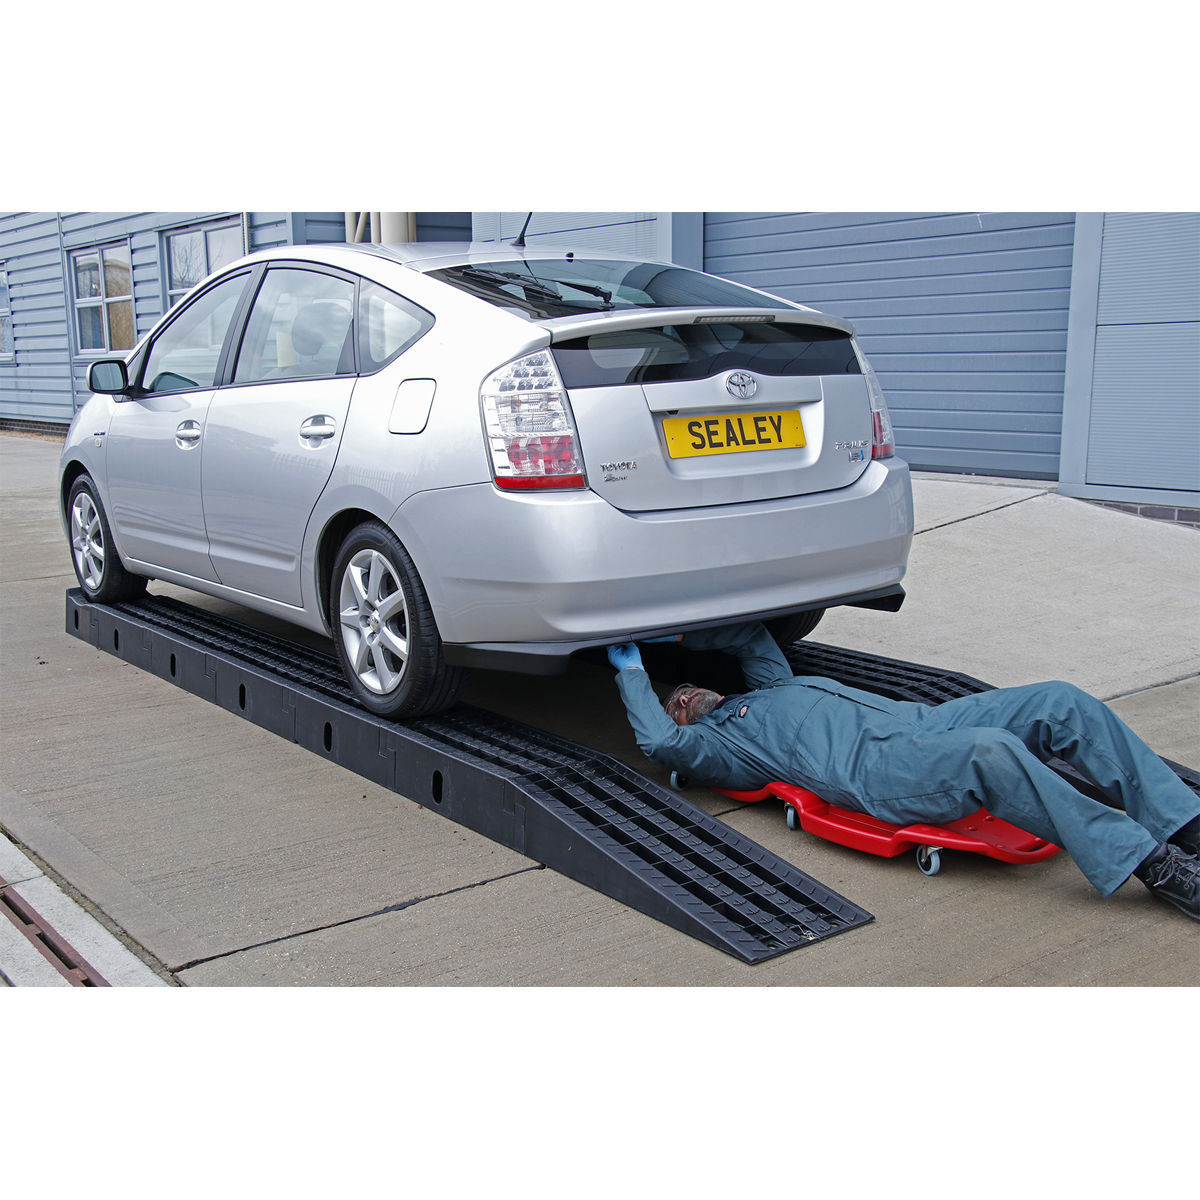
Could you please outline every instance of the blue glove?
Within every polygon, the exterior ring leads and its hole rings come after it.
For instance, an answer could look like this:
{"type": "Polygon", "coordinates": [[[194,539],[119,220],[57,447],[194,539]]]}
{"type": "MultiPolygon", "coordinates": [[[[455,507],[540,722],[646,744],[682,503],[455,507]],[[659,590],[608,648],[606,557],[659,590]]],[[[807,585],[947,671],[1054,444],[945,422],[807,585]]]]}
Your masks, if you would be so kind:
{"type": "Polygon", "coordinates": [[[619,671],[627,669],[637,669],[644,670],[639,651],[634,643],[611,645],[607,648],[607,655],[611,664],[619,671]]]}

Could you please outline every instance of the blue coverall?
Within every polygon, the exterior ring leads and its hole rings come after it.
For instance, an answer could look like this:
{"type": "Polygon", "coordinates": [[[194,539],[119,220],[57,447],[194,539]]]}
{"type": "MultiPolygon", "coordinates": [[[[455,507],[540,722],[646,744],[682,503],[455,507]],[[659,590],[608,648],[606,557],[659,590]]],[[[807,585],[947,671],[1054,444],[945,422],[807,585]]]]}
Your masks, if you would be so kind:
{"type": "Polygon", "coordinates": [[[1144,858],[1200,812],[1199,799],[1107,706],[1071,684],[1055,682],[982,692],[936,705],[895,701],[818,677],[794,677],[781,651],[761,624],[756,622],[685,635],[683,645],[694,650],[718,649],[737,655],[752,693],[725,699],[713,712],[689,726],[679,727],[667,716],[644,670],[622,669],[616,679],[640,747],[653,760],[701,782],[734,790],[754,790],[776,780],[806,787],[834,805],[865,812],[895,824],[948,823],[984,807],[999,818],[1067,850],[1089,881],[1106,897],[1122,885],[1144,858]],[[1125,809],[1114,809],[1083,795],[1044,764],[1054,756],[1071,764],[1125,809]]]}

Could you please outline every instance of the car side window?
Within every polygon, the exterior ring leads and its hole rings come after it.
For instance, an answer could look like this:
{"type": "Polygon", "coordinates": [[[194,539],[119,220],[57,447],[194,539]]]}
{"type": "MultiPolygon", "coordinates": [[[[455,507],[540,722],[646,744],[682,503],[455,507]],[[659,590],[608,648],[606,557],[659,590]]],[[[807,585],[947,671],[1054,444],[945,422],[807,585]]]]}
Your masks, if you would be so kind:
{"type": "Polygon", "coordinates": [[[401,296],[370,281],[362,280],[359,288],[360,372],[366,374],[379,370],[413,344],[433,326],[434,318],[430,313],[401,296]]]}
{"type": "Polygon", "coordinates": [[[249,276],[245,271],[225,280],[202,295],[189,305],[153,341],[143,375],[142,392],[163,392],[212,387],[223,344],[249,276]]]}
{"type": "Polygon", "coordinates": [[[346,280],[314,271],[287,268],[268,270],[252,307],[237,360],[233,382],[240,383],[295,378],[312,378],[354,373],[353,338],[354,284],[346,280]]]}

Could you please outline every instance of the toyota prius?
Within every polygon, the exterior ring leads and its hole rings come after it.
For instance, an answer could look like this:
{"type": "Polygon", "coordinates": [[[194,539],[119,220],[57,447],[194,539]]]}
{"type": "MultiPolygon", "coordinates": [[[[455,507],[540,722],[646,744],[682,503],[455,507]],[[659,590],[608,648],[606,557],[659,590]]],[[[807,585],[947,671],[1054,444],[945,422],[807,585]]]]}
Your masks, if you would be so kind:
{"type": "Polygon", "coordinates": [[[127,356],[92,363],[89,398],[72,422],[61,459],[61,511],[80,585],[91,600],[109,604],[136,597],[153,578],[236,602],[330,636],[355,697],[370,711],[401,719],[442,711],[454,703],[469,667],[560,674],[581,649],[758,618],[784,643],[806,634],[832,605],[897,609],[914,525],[909,472],[896,455],[885,397],[847,321],[702,272],[593,252],[471,244],[289,246],[250,255],[204,281],[166,314],[127,356]]]}

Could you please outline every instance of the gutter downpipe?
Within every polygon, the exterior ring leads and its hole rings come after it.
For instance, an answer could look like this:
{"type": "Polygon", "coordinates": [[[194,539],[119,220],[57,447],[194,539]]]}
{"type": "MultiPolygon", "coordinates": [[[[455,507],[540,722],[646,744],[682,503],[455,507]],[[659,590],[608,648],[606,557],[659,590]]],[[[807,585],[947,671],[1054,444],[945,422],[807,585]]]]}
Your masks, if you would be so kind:
{"type": "MultiPolygon", "coordinates": [[[[64,312],[66,320],[68,376],[73,416],[78,410],[74,374],[74,356],[72,348],[74,330],[73,311],[70,294],[71,282],[69,273],[67,253],[65,247],[61,212],[55,212],[60,250],[60,266],[62,273],[64,312]]],[[[136,331],[136,308],[134,318],[136,331]]]]}

